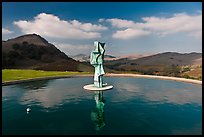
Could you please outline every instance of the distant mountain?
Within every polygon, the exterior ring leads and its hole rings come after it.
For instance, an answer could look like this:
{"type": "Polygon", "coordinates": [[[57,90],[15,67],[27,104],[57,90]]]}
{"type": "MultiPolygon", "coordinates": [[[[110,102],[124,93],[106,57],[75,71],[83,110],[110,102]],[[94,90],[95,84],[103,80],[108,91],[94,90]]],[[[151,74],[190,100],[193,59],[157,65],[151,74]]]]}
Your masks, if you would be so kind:
{"type": "Polygon", "coordinates": [[[88,66],[79,62],[74,60],[58,49],[52,44],[51,44],[46,40],[40,36],[36,34],[27,34],[29,35],[24,35],[16,38],[10,39],[6,41],[2,41],[2,68],[6,68],[27,69],[45,70],[66,71],[86,71],[92,69],[92,67],[88,65],[88,66]]]}
{"type": "Polygon", "coordinates": [[[117,59],[127,59],[132,60],[144,57],[149,56],[154,54],[129,54],[131,55],[126,55],[118,57],[117,59]]]}
{"type": "MultiPolygon", "coordinates": [[[[132,60],[148,56],[152,55],[150,54],[131,54],[133,55],[128,55],[120,56],[116,57],[112,55],[105,55],[104,58],[105,62],[106,60],[109,61],[123,59],[127,59],[132,60]]],[[[70,56],[77,61],[84,62],[89,62],[90,58],[90,57],[89,55],[81,54],[76,54],[78,55],[70,56]]]]}
{"type": "Polygon", "coordinates": [[[105,55],[104,58],[105,61],[114,60],[118,59],[114,56],[110,55],[105,55]]]}
{"type": "Polygon", "coordinates": [[[117,58],[115,56],[109,55],[104,55],[104,58],[117,58]]]}
{"type": "Polygon", "coordinates": [[[192,65],[196,63],[198,64],[198,65],[202,63],[202,53],[186,53],[182,54],[174,52],[164,52],[166,53],[162,53],[149,56],[143,57],[136,59],[123,58],[116,60],[108,62],[107,63],[107,64],[116,65],[118,67],[119,67],[124,64],[126,65],[124,66],[131,65],[137,65],[135,66],[142,65],[167,65],[165,66],[172,65],[180,66],[187,65],[192,65]]]}
{"type": "MultiPolygon", "coordinates": [[[[89,62],[90,60],[90,56],[83,54],[76,54],[78,55],[70,56],[77,61],[84,62],[89,62]]],[[[104,55],[104,60],[113,60],[117,57],[115,57],[111,55],[104,55]]]]}
{"type": "MultiPolygon", "coordinates": [[[[194,53],[196,52],[188,53],[184,53],[184,54],[173,52],[164,52],[166,53],[161,53],[149,56],[143,57],[136,59],[132,59],[124,58],[116,60],[110,61],[106,61],[105,64],[106,67],[112,70],[122,71],[137,72],[144,74],[164,75],[173,76],[181,76],[181,73],[184,67],[189,67],[189,70],[202,67],[202,53],[194,53]]],[[[202,73],[199,68],[199,74],[197,74],[201,77],[202,73]]]]}
{"type": "Polygon", "coordinates": [[[88,62],[90,58],[90,56],[83,54],[76,54],[78,55],[70,56],[77,61],[84,62],[88,62]]]}

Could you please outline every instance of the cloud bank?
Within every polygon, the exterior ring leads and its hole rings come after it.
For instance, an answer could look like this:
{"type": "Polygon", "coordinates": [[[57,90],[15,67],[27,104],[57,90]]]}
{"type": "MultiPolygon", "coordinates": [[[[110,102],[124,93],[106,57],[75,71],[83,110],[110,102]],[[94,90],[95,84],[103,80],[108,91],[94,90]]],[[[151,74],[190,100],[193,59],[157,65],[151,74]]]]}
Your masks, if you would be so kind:
{"type": "Polygon", "coordinates": [[[67,20],[62,20],[58,17],[51,14],[41,13],[34,17],[34,20],[27,21],[25,20],[14,21],[13,24],[19,27],[23,33],[27,33],[25,34],[32,33],[36,33],[43,36],[46,36],[54,38],[58,38],[77,39],[89,39],[100,38],[101,36],[101,34],[97,31],[107,30],[107,27],[90,23],[82,23],[76,20],[69,21],[67,20]]]}
{"type": "MultiPolygon", "coordinates": [[[[159,36],[164,36],[181,32],[193,37],[200,38],[202,37],[202,12],[195,15],[191,15],[184,13],[178,13],[174,14],[170,17],[155,17],[157,16],[143,17],[141,22],[135,22],[135,21],[116,18],[108,19],[101,18],[97,21],[101,23],[104,22],[110,22],[111,26],[117,29],[112,35],[112,38],[126,40],[152,34],[155,34],[159,36]]],[[[32,20],[28,21],[24,20],[14,21],[14,25],[19,27],[23,33],[36,33],[40,35],[55,38],[79,39],[90,39],[101,38],[101,34],[100,31],[108,30],[108,27],[98,24],[87,23],[83,23],[77,20],[63,20],[56,16],[51,14],[40,13],[32,20]]],[[[8,30],[2,29],[2,33],[12,33],[8,30]]]]}
{"type": "Polygon", "coordinates": [[[14,33],[15,32],[8,30],[10,29],[2,28],[2,33],[3,35],[10,34],[14,33]]]}
{"type": "Polygon", "coordinates": [[[119,18],[106,19],[107,22],[111,23],[112,26],[119,29],[112,36],[113,38],[122,39],[129,39],[137,37],[151,34],[155,34],[159,36],[165,36],[171,34],[182,32],[188,34],[186,35],[192,36],[197,38],[201,38],[202,36],[202,12],[197,15],[189,15],[185,13],[177,13],[179,14],[174,14],[173,16],[168,18],[166,17],[157,17],[153,16],[149,17],[144,17],[142,18],[143,22],[135,22],[131,20],[117,19],[119,18]]]}

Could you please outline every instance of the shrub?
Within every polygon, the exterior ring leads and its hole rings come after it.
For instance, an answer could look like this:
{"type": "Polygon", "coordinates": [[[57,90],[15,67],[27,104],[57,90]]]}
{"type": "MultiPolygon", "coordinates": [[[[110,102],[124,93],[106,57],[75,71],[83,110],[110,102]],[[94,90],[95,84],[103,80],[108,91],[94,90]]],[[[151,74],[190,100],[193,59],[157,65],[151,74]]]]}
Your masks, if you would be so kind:
{"type": "Polygon", "coordinates": [[[183,78],[187,78],[187,79],[191,78],[189,75],[185,74],[184,73],[183,78]]]}
{"type": "Polygon", "coordinates": [[[18,52],[14,51],[11,50],[10,52],[9,50],[8,57],[10,59],[20,58],[18,57],[20,56],[18,52]]]}
{"type": "Polygon", "coordinates": [[[28,44],[28,42],[27,41],[23,41],[22,45],[23,43],[23,46],[27,46],[28,44]]]}
{"type": "Polygon", "coordinates": [[[15,50],[19,50],[20,49],[20,45],[16,43],[12,45],[12,48],[15,50]]]}

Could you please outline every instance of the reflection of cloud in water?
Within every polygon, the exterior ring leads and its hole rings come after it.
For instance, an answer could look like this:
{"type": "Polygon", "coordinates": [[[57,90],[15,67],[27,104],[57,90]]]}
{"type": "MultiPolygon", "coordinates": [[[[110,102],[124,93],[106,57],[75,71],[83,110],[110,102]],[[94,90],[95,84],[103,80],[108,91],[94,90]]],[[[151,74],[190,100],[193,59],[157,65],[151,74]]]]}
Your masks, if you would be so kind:
{"type": "Polygon", "coordinates": [[[196,125],[190,128],[186,129],[177,129],[172,131],[172,134],[175,135],[202,135],[202,123],[197,123],[196,125]]]}
{"type": "Polygon", "coordinates": [[[202,92],[198,91],[190,91],[190,92],[184,89],[183,90],[179,89],[181,90],[172,89],[172,90],[167,89],[166,91],[162,90],[158,91],[150,91],[145,93],[144,95],[145,99],[152,101],[156,101],[172,103],[183,105],[182,104],[190,103],[194,103],[201,104],[202,102],[202,92]]]}
{"type": "Polygon", "coordinates": [[[141,88],[139,84],[123,83],[115,83],[113,88],[117,90],[114,91],[114,94],[111,99],[112,102],[121,102],[128,101],[135,98],[135,96],[137,96],[142,93],[139,92],[141,92],[141,88]],[[128,92],[126,93],[122,93],[122,94],[119,92],[128,92]]]}
{"type": "Polygon", "coordinates": [[[11,85],[9,86],[3,86],[2,89],[2,101],[7,100],[11,100],[16,97],[17,97],[17,98],[22,96],[24,93],[22,90],[22,89],[16,87],[16,85],[11,85]]]}
{"type": "Polygon", "coordinates": [[[169,103],[180,104],[180,105],[188,103],[195,103],[200,105],[202,102],[202,86],[200,90],[200,88],[188,87],[190,86],[183,85],[181,85],[185,83],[180,83],[174,87],[170,84],[168,83],[159,85],[158,83],[155,85],[150,85],[146,84],[146,83],[142,85],[139,83],[134,82],[136,83],[130,82],[132,83],[119,83],[114,85],[115,89],[117,89],[117,90],[112,97],[113,102],[126,101],[130,101],[128,100],[133,99],[139,96],[141,96],[146,100],[156,102],[165,103],[169,103]],[[121,94],[118,92],[127,92],[127,94],[121,94]]]}
{"type": "Polygon", "coordinates": [[[2,87],[2,98],[5,98],[16,94],[17,93],[16,90],[12,90],[12,86],[8,87],[10,88],[6,87],[2,87]]]}
{"type": "Polygon", "coordinates": [[[11,97],[15,97],[20,98],[26,93],[27,95],[27,93],[40,91],[42,89],[46,88],[47,84],[48,86],[49,80],[41,80],[39,81],[27,82],[19,84],[18,84],[7,86],[2,87],[2,98],[5,99],[7,98],[12,99],[11,97]]]}
{"type": "Polygon", "coordinates": [[[116,85],[118,84],[115,85],[118,91],[124,91],[125,90],[131,92],[139,92],[140,89],[139,85],[135,84],[134,85],[129,83],[119,83],[121,84],[116,85]]]}
{"type": "MultiPolygon", "coordinates": [[[[124,102],[128,102],[132,100],[140,98],[146,100],[154,102],[165,103],[173,103],[178,104],[195,103],[201,105],[202,99],[202,88],[200,85],[196,85],[170,81],[149,80],[145,79],[124,79],[114,79],[110,82],[114,87],[111,93],[111,102],[118,102],[122,103],[124,102]]],[[[46,108],[60,105],[66,102],[78,103],[84,99],[92,99],[92,93],[86,92],[85,93],[81,86],[90,81],[88,78],[82,80],[78,78],[72,78],[70,79],[65,79],[51,80],[48,82],[42,81],[37,82],[32,85],[32,83],[26,83],[23,85],[19,84],[11,86],[6,87],[2,87],[2,97],[3,101],[11,98],[12,97],[19,99],[19,103],[27,105],[30,104],[34,104],[41,105],[46,108]]]]}
{"type": "Polygon", "coordinates": [[[28,92],[24,93],[24,94],[20,100],[21,103],[24,104],[29,104],[33,102],[37,102],[41,105],[46,108],[51,107],[56,105],[60,105],[60,104],[65,97],[63,93],[64,92],[60,92],[60,94],[56,94],[57,91],[55,91],[52,89],[48,89],[44,90],[38,90],[37,92],[35,91],[28,92]]]}
{"type": "MultiPolygon", "coordinates": [[[[67,102],[78,103],[78,102],[83,100],[84,98],[83,94],[82,90],[83,91],[81,87],[77,86],[77,84],[71,86],[68,84],[63,82],[63,80],[55,80],[51,82],[50,81],[50,85],[48,85],[45,89],[41,88],[40,89],[32,90],[25,92],[21,98],[20,97],[20,102],[23,104],[29,104],[34,102],[35,105],[36,103],[46,108],[50,107],[54,107],[62,105],[64,102],[65,101],[67,102]]],[[[92,98],[91,95],[90,98],[92,98]]]]}

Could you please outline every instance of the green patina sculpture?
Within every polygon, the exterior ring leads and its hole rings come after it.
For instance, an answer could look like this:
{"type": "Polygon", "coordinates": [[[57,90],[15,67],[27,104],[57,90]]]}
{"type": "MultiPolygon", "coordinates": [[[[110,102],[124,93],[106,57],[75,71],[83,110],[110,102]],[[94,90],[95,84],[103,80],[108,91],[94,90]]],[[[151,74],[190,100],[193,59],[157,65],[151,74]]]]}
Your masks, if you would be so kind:
{"type": "Polygon", "coordinates": [[[106,84],[108,83],[103,84],[103,80],[102,78],[105,73],[103,66],[104,58],[105,49],[104,46],[105,48],[105,43],[103,43],[95,41],[94,44],[94,48],[91,53],[90,58],[90,63],[93,67],[94,65],[95,70],[94,79],[94,84],[85,85],[83,88],[87,90],[96,91],[108,90],[114,87],[111,85],[106,84]]]}
{"type": "Polygon", "coordinates": [[[102,76],[106,73],[105,72],[103,68],[103,64],[104,58],[105,48],[104,50],[105,43],[103,43],[95,41],[94,44],[94,48],[92,52],[91,53],[90,60],[91,66],[92,64],[95,68],[94,81],[94,86],[100,88],[104,87],[103,86],[102,76]]]}

